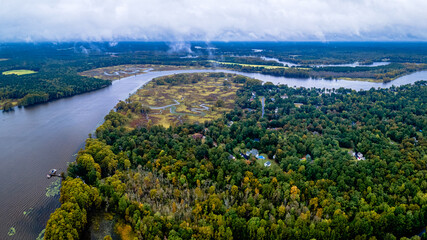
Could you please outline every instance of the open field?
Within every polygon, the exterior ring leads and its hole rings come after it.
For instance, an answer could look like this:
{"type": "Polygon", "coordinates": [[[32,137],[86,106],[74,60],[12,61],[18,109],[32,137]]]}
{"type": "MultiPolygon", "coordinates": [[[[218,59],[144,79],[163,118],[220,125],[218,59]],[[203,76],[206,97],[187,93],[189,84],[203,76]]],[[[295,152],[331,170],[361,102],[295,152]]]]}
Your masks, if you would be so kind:
{"type": "MultiPolygon", "coordinates": [[[[93,77],[106,80],[117,80],[126,77],[134,75],[142,74],[149,70],[158,71],[180,70],[189,69],[196,69],[195,67],[184,66],[168,65],[141,64],[127,64],[125,65],[121,65],[99,68],[93,69],[79,73],[82,76],[93,77]]],[[[199,66],[197,69],[203,68],[199,66]]]]}
{"type": "Polygon", "coordinates": [[[130,97],[130,102],[139,102],[144,106],[150,108],[149,114],[133,115],[130,125],[132,127],[147,123],[151,120],[151,124],[159,124],[166,127],[187,122],[199,122],[210,121],[221,117],[223,113],[233,109],[237,90],[244,85],[235,83],[231,80],[237,75],[229,74],[205,73],[200,73],[196,74],[178,74],[155,79],[130,97]],[[177,83],[173,81],[174,77],[179,75],[181,78],[192,78],[192,83],[177,83]],[[166,79],[169,83],[164,84],[161,79],[166,79]]]}
{"type": "Polygon", "coordinates": [[[1,74],[6,75],[12,75],[10,74],[23,75],[37,73],[36,71],[21,69],[19,70],[14,70],[6,71],[1,74]]]}
{"type": "Polygon", "coordinates": [[[256,163],[260,165],[261,167],[273,169],[271,170],[275,171],[280,171],[281,169],[280,167],[275,160],[271,159],[268,158],[266,154],[262,154],[260,155],[265,157],[265,159],[256,159],[256,163]],[[269,167],[265,167],[264,165],[268,160],[271,164],[271,166],[269,167]]]}

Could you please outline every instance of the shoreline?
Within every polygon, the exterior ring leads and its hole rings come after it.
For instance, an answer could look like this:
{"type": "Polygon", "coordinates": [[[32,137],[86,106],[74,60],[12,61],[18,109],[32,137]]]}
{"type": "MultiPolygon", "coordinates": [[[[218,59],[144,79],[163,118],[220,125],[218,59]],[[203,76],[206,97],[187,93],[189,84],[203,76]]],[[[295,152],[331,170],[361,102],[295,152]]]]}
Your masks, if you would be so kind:
{"type": "MultiPolygon", "coordinates": [[[[241,72],[224,68],[185,68],[181,69],[165,70],[147,69],[136,74],[134,74],[117,79],[113,80],[109,80],[111,84],[96,89],[58,98],[52,99],[45,102],[41,102],[33,104],[26,106],[18,106],[18,101],[21,99],[4,99],[0,101],[0,109],[2,109],[5,103],[10,102],[12,103],[12,108],[8,110],[2,110],[2,112],[9,112],[14,111],[18,107],[29,107],[41,104],[46,103],[52,102],[56,100],[67,98],[91,92],[95,91],[111,86],[112,83],[116,81],[125,79],[129,77],[134,77],[152,72],[182,71],[187,71],[191,70],[198,71],[219,71],[230,72],[241,75],[248,74],[259,74],[267,76],[282,78],[286,78],[282,76],[277,76],[255,72],[241,72]]],[[[425,71],[427,70],[421,70],[400,75],[390,81],[385,82],[369,78],[336,78],[332,79],[320,78],[299,78],[300,81],[310,80],[339,81],[360,82],[364,82],[380,84],[385,84],[392,83],[396,80],[403,77],[413,74],[425,71]]],[[[295,79],[293,78],[287,78],[288,79],[295,79]]],[[[424,80],[423,78],[418,80],[424,80]]]]}

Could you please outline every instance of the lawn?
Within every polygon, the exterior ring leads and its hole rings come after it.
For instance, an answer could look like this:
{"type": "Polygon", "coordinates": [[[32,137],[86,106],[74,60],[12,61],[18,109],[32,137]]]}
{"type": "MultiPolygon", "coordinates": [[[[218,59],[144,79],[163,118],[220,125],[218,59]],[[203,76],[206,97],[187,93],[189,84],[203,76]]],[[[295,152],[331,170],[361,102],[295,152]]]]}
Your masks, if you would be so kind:
{"type": "Polygon", "coordinates": [[[294,106],[298,108],[301,108],[301,106],[305,105],[301,103],[294,103],[294,106]]]}
{"type": "MultiPolygon", "coordinates": [[[[262,153],[258,154],[263,157],[264,157],[264,159],[256,158],[255,162],[260,166],[264,168],[264,163],[268,161],[272,162],[270,167],[266,167],[274,171],[281,171],[281,169],[277,162],[273,159],[268,158],[267,154],[262,153]]],[[[236,147],[237,148],[233,149],[234,156],[238,157],[240,152],[244,153],[245,154],[246,152],[251,150],[251,149],[236,147]]]]}
{"type": "Polygon", "coordinates": [[[5,75],[9,75],[13,74],[20,75],[33,74],[38,72],[35,71],[22,69],[20,70],[14,70],[6,71],[1,74],[5,75]]]}

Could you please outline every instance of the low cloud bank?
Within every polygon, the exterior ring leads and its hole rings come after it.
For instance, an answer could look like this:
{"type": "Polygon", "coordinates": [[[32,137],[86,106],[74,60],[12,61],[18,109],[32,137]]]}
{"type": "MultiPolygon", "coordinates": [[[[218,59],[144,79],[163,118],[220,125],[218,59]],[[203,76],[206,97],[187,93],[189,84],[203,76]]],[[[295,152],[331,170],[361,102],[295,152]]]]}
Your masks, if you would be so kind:
{"type": "Polygon", "coordinates": [[[119,41],[124,40],[161,41],[272,41],[290,41],[313,40],[317,41],[362,40],[427,40],[427,1],[423,0],[226,0],[143,0],[127,0],[123,1],[111,0],[12,0],[4,0],[0,9],[0,41],[119,41]]]}

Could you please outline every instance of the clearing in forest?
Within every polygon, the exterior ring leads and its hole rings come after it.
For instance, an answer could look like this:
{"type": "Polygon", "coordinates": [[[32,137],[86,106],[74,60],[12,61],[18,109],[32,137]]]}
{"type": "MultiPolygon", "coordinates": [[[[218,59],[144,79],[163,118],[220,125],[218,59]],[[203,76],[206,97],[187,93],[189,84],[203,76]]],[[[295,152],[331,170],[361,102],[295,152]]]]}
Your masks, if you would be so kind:
{"type": "Polygon", "coordinates": [[[6,71],[1,74],[6,75],[12,75],[10,74],[23,75],[37,73],[36,71],[30,70],[21,69],[19,70],[14,70],[6,71]]]}

